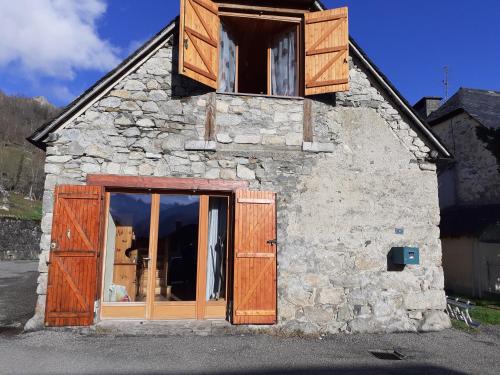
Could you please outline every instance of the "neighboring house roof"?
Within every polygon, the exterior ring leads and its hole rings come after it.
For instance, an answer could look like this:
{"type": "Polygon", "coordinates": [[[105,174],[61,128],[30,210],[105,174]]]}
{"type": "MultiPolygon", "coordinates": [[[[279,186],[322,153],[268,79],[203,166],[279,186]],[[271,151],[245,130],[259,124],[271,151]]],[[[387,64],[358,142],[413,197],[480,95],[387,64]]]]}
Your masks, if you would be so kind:
{"type": "Polygon", "coordinates": [[[474,89],[464,88],[460,88],[448,101],[430,115],[427,121],[431,126],[442,122],[460,113],[465,112],[483,125],[489,128],[500,128],[500,92],[494,91],[474,89]]]}
{"type": "MultiPolygon", "coordinates": [[[[66,107],[62,111],[57,117],[38,128],[27,140],[41,149],[45,149],[50,134],[75,118],[109,91],[113,86],[157,51],[170,36],[174,33],[179,17],[175,19],[116,68],[110,72],[66,107]]],[[[377,82],[408,118],[413,122],[423,135],[440,155],[447,158],[451,157],[450,153],[437,137],[430,131],[427,125],[413,108],[388,79],[368,57],[355,41],[350,36],[350,53],[356,57],[373,76],[377,82]]],[[[319,10],[327,9],[318,1],[314,1],[314,5],[319,10]]]]}

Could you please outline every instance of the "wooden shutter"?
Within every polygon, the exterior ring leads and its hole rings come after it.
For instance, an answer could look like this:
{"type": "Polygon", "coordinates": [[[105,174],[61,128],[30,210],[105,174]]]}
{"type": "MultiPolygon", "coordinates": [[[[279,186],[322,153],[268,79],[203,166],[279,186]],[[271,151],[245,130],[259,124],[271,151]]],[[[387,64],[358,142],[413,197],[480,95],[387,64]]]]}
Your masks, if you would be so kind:
{"type": "Polygon", "coordinates": [[[234,265],[233,324],[276,324],[276,297],[277,287],[276,280],[277,264],[276,253],[277,249],[276,242],[276,211],[275,194],[271,192],[240,191],[236,192],[235,214],[235,245],[234,265]]]}
{"type": "Polygon", "coordinates": [[[179,72],[184,75],[213,88],[217,90],[218,58],[218,50],[220,21],[218,15],[218,7],[210,0],[181,0],[179,56],[179,72]]]}
{"type": "Polygon", "coordinates": [[[318,12],[305,13],[305,94],[310,95],[346,91],[349,89],[348,81],[349,73],[349,44],[348,21],[348,7],[341,8],[318,12]]]}
{"type": "Polygon", "coordinates": [[[45,322],[46,326],[86,326],[93,324],[94,302],[97,292],[97,262],[100,239],[100,223],[102,211],[102,188],[97,186],[57,186],[55,193],[55,203],[53,217],[52,236],[48,280],[45,322]]]}

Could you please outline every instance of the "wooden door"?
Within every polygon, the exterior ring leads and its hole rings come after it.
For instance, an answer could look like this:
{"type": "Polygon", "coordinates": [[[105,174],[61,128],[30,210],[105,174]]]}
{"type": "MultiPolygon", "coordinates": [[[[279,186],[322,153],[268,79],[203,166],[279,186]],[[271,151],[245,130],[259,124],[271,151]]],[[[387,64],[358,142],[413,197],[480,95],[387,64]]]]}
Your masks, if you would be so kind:
{"type": "Polygon", "coordinates": [[[233,324],[272,324],[276,323],[277,262],[276,229],[276,212],[275,193],[269,192],[245,191],[237,191],[235,200],[234,269],[233,278],[234,282],[233,305],[233,324]]]}
{"type": "Polygon", "coordinates": [[[212,88],[217,89],[218,62],[218,51],[220,22],[217,5],[212,0],[181,0],[179,55],[179,72],[184,75],[189,77],[212,88]]]}
{"type": "Polygon", "coordinates": [[[305,95],[311,95],[344,91],[349,90],[349,43],[348,20],[348,8],[344,7],[320,12],[305,13],[305,95]]]}
{"type": "Polygon", "coordinates": [[[94,303],[97,293],[97,260],[100,241],[100,223],[102,211],[102,204],[103,188],[95,186],[57,186],[55,193],[55,203],[53,217],[52,236],[48,280],[45,322],[46,326],[87,326],[93,324],[94,310],[94,303]]]}

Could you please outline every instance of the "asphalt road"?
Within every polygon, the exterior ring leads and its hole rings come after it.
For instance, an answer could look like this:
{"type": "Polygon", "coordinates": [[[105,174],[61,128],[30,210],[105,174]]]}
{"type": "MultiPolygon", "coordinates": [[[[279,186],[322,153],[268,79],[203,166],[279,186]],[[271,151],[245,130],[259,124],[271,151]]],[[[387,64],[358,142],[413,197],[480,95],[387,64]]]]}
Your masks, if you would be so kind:
{"type": "Polygon", "coordinates": [[[28,261],[0,261],[0,333],[13,330],[17,331],[21,330],[27,320],[33,316],[36,300],[36,291],[38,272],[38,262],[28,261]]]}
{"type": "Polygon", "coordinates": [[[111,333],[80,332],[69,330],[49,330],[24,334],[7,330],[1,331],[1,324],[12,324],[23,322],[31,316],[35,300],[36,264],[23,262],[5,263],[0,262],[0,313],[3,317],[0,321],[0,374],[70,375],[99,374],[107,375],[118,374],[122,375],[213,374],[227,375],[234,374],[283,374],[287,375],[308,374],[316,375],[337,374],[500,374],[500,328],[485,328],[477,333],[468,333],[452,329],[443,332],[423,334],[340,335],[319,339],[287,338],[262,335],[190,336],[153,335],[141,336],[118,335],[111,333]],[[370,350],[396,350],[405,356],[403,360],[383,360],[371,355],[370,350]]]}
{"type": "Polygon", "coordinates": [[[262,335],[228,336],[168,336],[164,337],[150,336],[122,336],[108,335],[88,336],[66,331],[44,331],[15,336],[0,337],[0,374],[82,374],[128,374],[149,375],[172,374],[284,374],[288,375],[305,374],[319,375],[332,374],[500,374],[499,336],[484,333],[471,335],[454,330],[438,333],[420,334],[362,335],[339,335],[322,339],[280,338],[262,335]],[[368,352],[374,350],[395,349],[407,357],[402,360],[380,360],[368,352]]]}

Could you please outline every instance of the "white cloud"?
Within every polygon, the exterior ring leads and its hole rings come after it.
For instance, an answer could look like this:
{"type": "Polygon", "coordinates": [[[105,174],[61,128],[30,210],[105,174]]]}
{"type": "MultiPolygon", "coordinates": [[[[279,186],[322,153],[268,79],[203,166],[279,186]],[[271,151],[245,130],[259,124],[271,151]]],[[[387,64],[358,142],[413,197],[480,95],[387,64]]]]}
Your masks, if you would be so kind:
{"type": "Polygon", "coordinates": [[[130,42],[126,50],[128,55],[130,55],[135,52],[141,47],[145,44],[146,40],[134,40],[130,42]]]}
{"type": "Polygon", "coordinates": [[[69,88],[63,85],[57,84],[47,87],[48,91],[51,95],[51,96],[59,102],[66,103],[68,103],[74,100],[76,96],[69,88]]]}
{"type": "Polygon", "coordinates": [[[75,70],[82,69],[105,71],[115,67],[119,61],[118,54],[119,50],[107,41],[100,37],[96,29],[96,21],[106,12],[106,4],[104,0],[0,0],[0,66],[16,65],[28,74],[41,75],[64,79],[72,79],[75,75],[75,70]]]}

